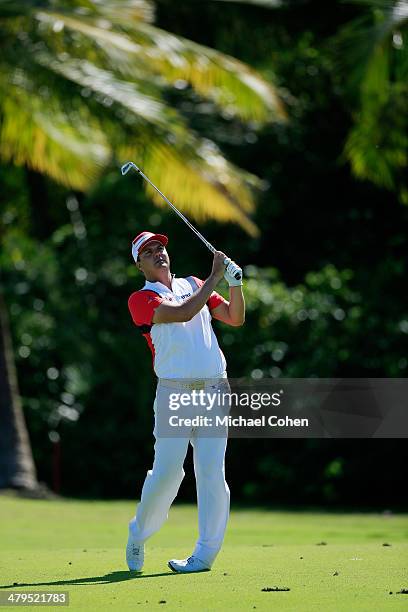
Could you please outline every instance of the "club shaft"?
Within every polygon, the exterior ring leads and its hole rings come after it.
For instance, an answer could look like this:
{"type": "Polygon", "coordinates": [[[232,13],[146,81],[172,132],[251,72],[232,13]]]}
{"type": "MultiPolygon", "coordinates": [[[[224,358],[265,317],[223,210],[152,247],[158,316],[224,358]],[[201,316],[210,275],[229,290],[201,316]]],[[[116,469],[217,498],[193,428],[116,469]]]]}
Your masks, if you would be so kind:
{"type": "Polygon", "coordinates": [[[210,251],[214,254],[216,250],[214,246],[207,240],[176,207],[154,184],[139,168],[138,170],[139,174],[155,189],[173,210],[186,224],[206,246],[210,251]]]}
{"type": "MultiPolygon", "coordinates": [[[[204,237],[191,223],[176,207],[157,187],[141,170],[138,166],[132,162],[128,162],[123,165],[121,169],[122,175],[125,175],[132,168],[142,176],[159,194],[172,209],[184,222],[193,232],[205,245],[210,251],[213,255],[216,251],[215,247],[207,240],[204,237]]],[[[237,280],[241,280],[241,274],[238,272],[234,275],[237,280]]],[[[228,259],[225,260],[225,266],[231,261],[228,259]]]]}

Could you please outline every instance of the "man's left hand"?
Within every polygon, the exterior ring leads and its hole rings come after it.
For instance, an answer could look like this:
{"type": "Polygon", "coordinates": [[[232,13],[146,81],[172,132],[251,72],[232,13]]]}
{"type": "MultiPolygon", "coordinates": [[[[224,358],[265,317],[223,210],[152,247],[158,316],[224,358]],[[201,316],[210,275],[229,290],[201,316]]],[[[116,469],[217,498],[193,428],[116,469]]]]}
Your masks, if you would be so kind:
{"type": "Polygon", "coordinates": [[[230,261],[227,266],[224,275],[225,280],[228,282],[229,287],[238,286],[242,286],[242,270],[234,261],[230,261]],[[238,272],[240,275],[240,279],[238,280],[234,277],[238,272]]]}

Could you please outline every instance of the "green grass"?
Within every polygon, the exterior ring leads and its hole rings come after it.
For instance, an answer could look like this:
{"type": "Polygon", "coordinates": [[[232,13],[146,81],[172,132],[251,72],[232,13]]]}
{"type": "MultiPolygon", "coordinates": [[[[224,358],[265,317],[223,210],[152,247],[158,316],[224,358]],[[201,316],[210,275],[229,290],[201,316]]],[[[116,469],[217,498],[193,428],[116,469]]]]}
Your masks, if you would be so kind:
{"type": "Polygon", "coordinates": [[[0,593],[18,583],[17,591],[70,591],[70,610],[138,609],[185,610],[260,610],[324,611],[397,610],[407,608],[408,596],[396,592],[408,587],[408,519],[406,515],[298,513],[257,510],[240,510],[232,511],[224,546],[211,572],[192,575],[175,575],[167,569],[167,559],[185,557],[191,552],[197,534],[195,506],[175,505],[165,526],[148,544],[144,573],[139,576],[127,571],[124,556],[128,521],[133,514],[135,505],[126,501],[79,501],[75,500],[39,501],[0,496],[0,593]],[[262,592],[263,587],[290,587],[288,592],[262,592]]]}

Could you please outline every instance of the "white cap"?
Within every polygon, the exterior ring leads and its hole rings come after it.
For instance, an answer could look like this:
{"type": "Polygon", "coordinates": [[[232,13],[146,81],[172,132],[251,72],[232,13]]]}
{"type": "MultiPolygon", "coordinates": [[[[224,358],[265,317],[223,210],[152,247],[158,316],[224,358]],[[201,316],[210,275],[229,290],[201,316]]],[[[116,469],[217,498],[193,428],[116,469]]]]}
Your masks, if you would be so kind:
{"type": "Polygon", "coordinates": [[[165,246],[167,245],[168,239],[166,235],[151,233],[153,232],[144,231],[139,234],[133,239],[132,244],[132,255],[135,261],[136,262],[141,251],[148,242],[155,240],[161,242],[165,246]]]}

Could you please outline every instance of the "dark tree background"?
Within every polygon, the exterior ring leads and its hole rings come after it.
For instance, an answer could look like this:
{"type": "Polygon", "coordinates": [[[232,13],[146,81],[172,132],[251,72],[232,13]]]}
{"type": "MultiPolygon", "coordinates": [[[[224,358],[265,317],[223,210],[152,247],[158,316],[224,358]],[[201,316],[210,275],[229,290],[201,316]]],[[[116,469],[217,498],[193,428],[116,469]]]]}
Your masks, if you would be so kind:
{"type": "MultiPolygon", "coordinates": [[[[391,185],[357,176],[345,146],[365,107],[354,88],[354,95],[339,57],[343,28],[366,14],[366,4],[314,1],[285,2],[278,8],[223,2],[173,2],[162,0],[157,3],[156,26],[234,56],[276,82],[288,113],[288,123],[248,124],[226,114],[214,115],[212,102],[201,101],[191,89],[170,89],[164,94],[198,134],[213,139],[230,160],[266,181],[253,218],[260,230],[260,237],[250,237],[238,225],[208,222],[199,226],[208,239],[246,268],[247,321],[242,329],[231,329],[216,323],[216,332],[227,358],[230,377],[251,376],[256,369],[263,377],[406,377],[407,369],[408,310],[405,296],[408,209],[405,202],[406,166],[391,185]]],[[[143,284],[130,258],[130,241],[141,229],[159,229],[170,236],[169,251],[177,276],[192,274],[203,277],[209,273],[212,258],[170,211],[152,204],[135,175],[122,180],[114,163],[86,194],[69,190],[33,171],[4,164],[0,167],[2,251],[2,284],[11,319],[20,389],[39,479],[55,487],[58,446],[61,453],[61,493],[74,496],[137,497],[153,455],[152,408],[155,385],[148,349],[132,324],[127,308],[128,295],[143,284]]],[[[405,440],[230,440],[227,458],[227,472],[235,503],[347,506],[402,509],[406,503],[403,490],[408,454],[405,440]]],[[[194,499],[194,480],[190,469],[179,494],[184,499],[194,499]]],[[[405,136],[405,126],[388,126],[405,136]]],[[[381,147],[383,126],[379,125],[377,137],[381,147]]]]}

